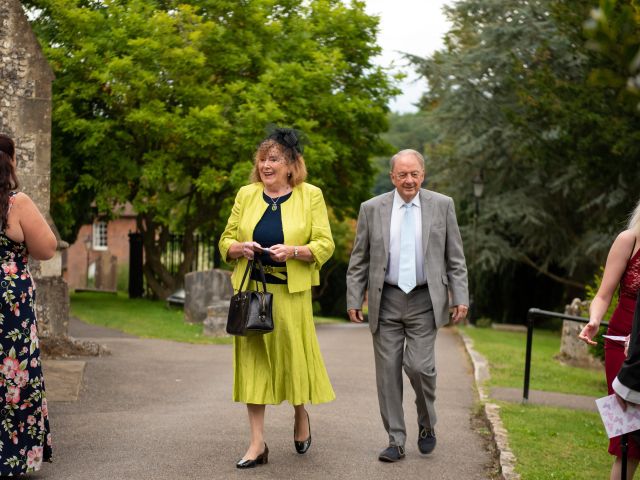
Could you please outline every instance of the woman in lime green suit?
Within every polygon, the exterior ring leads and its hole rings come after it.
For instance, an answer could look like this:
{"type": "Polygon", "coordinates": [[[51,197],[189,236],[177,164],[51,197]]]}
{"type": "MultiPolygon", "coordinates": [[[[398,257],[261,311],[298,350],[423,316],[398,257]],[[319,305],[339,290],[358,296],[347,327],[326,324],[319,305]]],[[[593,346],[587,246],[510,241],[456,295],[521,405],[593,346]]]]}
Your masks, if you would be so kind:
{"type": "MultiPolygon", "coordinates": [[[[251,176],[252,183],[240,188],[219,245],[223,259],[235,263],[232,281],[235,291],[239,288],[248,261],[258,255],[265,266],[268,291],[273,294],[273,315],[275,326],[273,333],[234,338],[234,377],[233,400],[247,404],[251,436],[250,447],[236,466],[240,468],[251,468],[268,462],[268,448],[264,438],[265,405],[287,401],[294,406],[294,445],[298,453],[304,454],[312,443],[309,416],[305,408],[306,403],[322,403],[332,401],[335,397],[320,351],[313,321],[311,287],[319,284],[319,269],[332,255],[334,246],[323,196],[319,188],[304,182],[307,174],[298,132],[292,129],[277,128],[258,147],[251,176]]],[[[259,276],[252,274],[252,280],[257,280],[259,276]]]]}

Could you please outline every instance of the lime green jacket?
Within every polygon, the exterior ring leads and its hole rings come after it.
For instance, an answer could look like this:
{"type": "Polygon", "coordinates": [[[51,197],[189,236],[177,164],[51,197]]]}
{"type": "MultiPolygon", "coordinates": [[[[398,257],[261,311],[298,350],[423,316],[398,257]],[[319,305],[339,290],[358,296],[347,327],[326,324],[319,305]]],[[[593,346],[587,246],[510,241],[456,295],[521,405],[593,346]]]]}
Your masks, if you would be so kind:
{"type": "MultiPolygon", "coordinates": [[[[285,246],[307,246],[316,260],[312,263],[291,258],[286,262],[288,291],[292,293],[308,290],[315,285],[319,285],[319,269],[332,255],[335,247],[331,233],[326,206],[320,189],[308,183],[303,183],[293,188],[291,197],[280,205],[285,246]]],[[[263,198],[263,184],[258,182],[243,187],[239,190],[224,232],[221,237],[219,247],[223,260],[236,265],[231,279],[234,289],[238,290],[248,260],[244,257],[234,260],[226,258],[229,248],[235,242],[252,241],[255,227],[268,207],[263,198]]]]}

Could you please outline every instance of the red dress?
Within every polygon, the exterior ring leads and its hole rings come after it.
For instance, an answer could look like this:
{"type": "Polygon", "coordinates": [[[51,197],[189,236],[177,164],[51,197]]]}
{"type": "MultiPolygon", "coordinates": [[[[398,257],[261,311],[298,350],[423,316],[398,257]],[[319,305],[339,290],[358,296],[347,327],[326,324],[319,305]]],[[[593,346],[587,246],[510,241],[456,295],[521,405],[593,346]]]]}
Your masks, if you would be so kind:
{"type": "MultiPolygon", "coordinates": [[[[640,249],[629,261],[620,283],[620,292],[618,304],[610,320],[607,334],[625,336],[631,334],[634,313],[637,297],[640,290],[640,249]]],[[[619,371],[625,359],[624,347],[622,343],[605,339],[605,366],[608,390],[609,394],[613,394],[612,383],[619,371]]],[[[640,459],[640,445],[629,435],[629,445],[628,454],[630,458],[640,459]]],[[[620,437],[612,437],[610,441],[608,452],[613,455],[621,456],[620,437]]]]}

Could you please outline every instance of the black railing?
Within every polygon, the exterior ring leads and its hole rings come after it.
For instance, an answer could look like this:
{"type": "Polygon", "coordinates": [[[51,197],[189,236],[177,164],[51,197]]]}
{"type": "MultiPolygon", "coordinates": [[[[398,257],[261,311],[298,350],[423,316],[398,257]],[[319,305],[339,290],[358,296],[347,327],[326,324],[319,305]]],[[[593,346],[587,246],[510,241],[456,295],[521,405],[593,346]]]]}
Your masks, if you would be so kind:
{"type": "MultiPolygon", "coordinates": [[[[555,312],[547,311],[536,308],[532,308],[528,310],[527,317],[527,337],[524,378],[523,403],[527,403],[529,395],[529,388],[531,368],[531,359],[533,332],[534,325],[537,318],[557,318],[565,320],[569,320],[585,324],[589,322],[589,318],[563,314],[555,312]]],[[[600,326],[608,326],[608,322],[601,322],[600,326]]]]}
{"type": "MultiPolygon", "coordinates": [[[[523,403],[527,403],[528,400],[532,343],[534,323],[536,318],[558,318],[588,324],[589,319],[582,317],[557,313],[533,308],[528,310],[527,319],[527,336],[524,385],[523,398],[523,403]]],[[[621,436],[621,451],[622,455],[621,466],[621,479],[627,479],[628,432],[621,436]]],[[[608,327],[608,322],[601,322],[600,327],[608,327]]]]}
{"type": "MultiPolygon", "coordinates": [[[[217,240],[213,237],[198,235],[194,235],[193,240],[193,258],[190,266],[186,271],[194,271],[207,270],[219,267],[220,263],[219,253],[217,247],[217,240]]],[[[172,275],[176,274],[184,258],[183,245],[183,235],[172,234],[169,238],[164,254],[162,256],[162,262],[167,269],[172,275]]]]}
{"type": "MultiPolygon", "coordinates": [[[[217,247],[217,239],[210,236],[194,235],[192,247],[193,251],[192,261],[186,271],[189,272],[219,268],[221,261],[220,254],[217,247]]],[[[129,232],[130,247],[129,290],[130,298],[142,297],[145,289],[145,281],[143,271],[143,264],[144,258],[142,236],[137,232],[129,232]]],[[[161,257],[161,262],[171,275],[175,276],[184,258],[183,245],[183,235],[171,234],[161,257]]],[[[184,279],[180,279],[180,285],[184,279]]]]}

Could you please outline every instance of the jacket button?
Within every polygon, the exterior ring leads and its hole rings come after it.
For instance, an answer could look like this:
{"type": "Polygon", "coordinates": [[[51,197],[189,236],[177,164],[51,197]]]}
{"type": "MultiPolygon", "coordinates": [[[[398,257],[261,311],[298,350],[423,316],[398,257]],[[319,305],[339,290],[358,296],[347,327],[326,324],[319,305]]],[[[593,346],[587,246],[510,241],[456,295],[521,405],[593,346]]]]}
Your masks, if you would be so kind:
{"type": "Polygon", "coordinates": [[[382,289],[381,288],[377,289],[379,290],[380,293],[382,289]]]}

